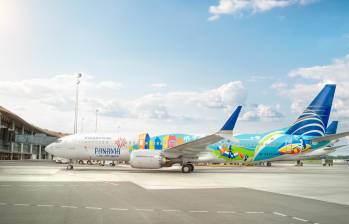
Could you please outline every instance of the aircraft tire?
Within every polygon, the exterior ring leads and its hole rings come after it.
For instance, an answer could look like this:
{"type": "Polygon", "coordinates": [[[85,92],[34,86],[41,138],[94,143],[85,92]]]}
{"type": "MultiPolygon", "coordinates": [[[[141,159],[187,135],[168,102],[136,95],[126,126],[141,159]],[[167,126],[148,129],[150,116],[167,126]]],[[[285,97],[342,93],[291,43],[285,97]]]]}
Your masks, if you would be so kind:
{"type": "Polygon", "coordinates": [[[182,173],[190,173],[191,171],[191,166],[188,164],[184,164],[182,167],[182,173]]]}
{"type": "Polygon", "coordinates": [[[73,165],[69,164],[68,166],[67,164],[67,170],[73,170],[73,165]]]}
{"type": "Polygon", "coordinates": [[[189,172],[193,172],[194,170],[195,169],[193,164],[186,164],[190,166],[190,170],[192,170],[189,172]]]}

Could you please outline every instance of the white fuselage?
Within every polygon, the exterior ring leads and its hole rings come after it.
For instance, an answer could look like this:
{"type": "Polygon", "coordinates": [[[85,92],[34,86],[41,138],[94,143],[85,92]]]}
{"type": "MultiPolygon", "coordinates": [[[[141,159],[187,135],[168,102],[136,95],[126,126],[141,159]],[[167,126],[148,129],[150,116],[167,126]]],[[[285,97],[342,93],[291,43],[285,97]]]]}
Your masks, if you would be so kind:
{"type": "MultiPolygon", "coordinates": [[[[107,134],[94,133],[90,134],[77,134],[63,137],[59,139],[55,142],[46,147],[46,151],[51,154],[55,156],[60,157],[67,159],[78,160],[98,160],[121,161],[129,162],[131,158],[132,150],[133,147],[136,142],[126,140],[126,138],[118,136],[114,134],[107,134]]],[[[217,157],[210,152],[210,148],[198,154],[196,158],[192,158],[190,161],[194,163],[201,162],[220,163],[225,161],[217,157]]],[[[144,152],[150,155],[152,152],[144,152]]],[[[155,150],[159,153],[162,151],[155,150]]]]}
{"type": "Polygon", "coordinates": [[[72,135],[61,138],[55,142],[46,147],[47,152],[56,156],[65,158],[69,159],[90,160],[100,160],[123,161],[129,161],[130,157],[130,150],[127,148],[133,143],[125,139],[127,138],[120,137],[113,134],[75,134],[77,135],[72,135]]]}

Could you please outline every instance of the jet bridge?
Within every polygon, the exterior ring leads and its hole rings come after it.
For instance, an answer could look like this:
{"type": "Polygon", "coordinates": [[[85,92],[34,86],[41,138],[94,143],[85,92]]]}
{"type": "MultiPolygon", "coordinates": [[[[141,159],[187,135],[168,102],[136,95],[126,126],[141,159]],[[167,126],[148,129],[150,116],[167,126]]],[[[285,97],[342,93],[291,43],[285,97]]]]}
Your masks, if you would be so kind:
{"type": "Polygon", "coordinates": [[[15,142],[19,143],[37,145],[41,145],[46,146],[55,141],[59,138],[58,137],[54,137],[48,136],[45,134],[40,133],[40,134],[31,135],[27,134],[16,134],[15,138],[15,142]]]}

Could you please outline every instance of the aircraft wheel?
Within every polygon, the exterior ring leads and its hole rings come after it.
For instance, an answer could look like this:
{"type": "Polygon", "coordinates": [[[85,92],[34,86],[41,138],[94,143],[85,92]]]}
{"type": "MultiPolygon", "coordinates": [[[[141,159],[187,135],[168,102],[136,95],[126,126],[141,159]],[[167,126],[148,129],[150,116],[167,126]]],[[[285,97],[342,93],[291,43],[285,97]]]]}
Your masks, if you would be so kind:
{"type": "Polygon", "coordinates": [[[182,173],[190,173],[191,171],[191,166],[188,164],[186,164],[182,166],[182,173]]]}
{"type": "Polygon", "coordinates": [[[271,162],[267,162],[267,167],[271,167],[271,162]]]}
{"type": "Polygon", "coordinates": [[[79,160],[78,162],[79,164],[83,164],[83,160],[79,160]]]}
{"type": "Polygon", "coordinates": [[[194,165],[192,164],[186,164],[190,166],[190,172],[193,172],[194,170],[194,165]]]}
{"type": "Polygon", "coordinates": [[[88,165],[92,165],[92,163],[89,159],[87,162],[88,165]]]}
{"type": "Polygon", "coordinates": [[[67,164],[67,170],[73,170],[73,165],[69,164],[68,166],[67,164]]]}

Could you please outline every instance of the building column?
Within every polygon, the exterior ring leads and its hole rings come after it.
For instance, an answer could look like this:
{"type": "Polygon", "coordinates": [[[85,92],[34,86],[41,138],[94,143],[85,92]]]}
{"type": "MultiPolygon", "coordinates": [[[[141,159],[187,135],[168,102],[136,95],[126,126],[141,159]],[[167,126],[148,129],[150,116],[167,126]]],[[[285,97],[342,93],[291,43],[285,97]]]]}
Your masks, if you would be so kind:
{"type": "MultiPolygon", "coordinates": [[[[30,156],[32,160],[33,158],[32,159],[33,154],[33,145],[31,140],[30,143],[31,141],[30,146],[30,156]]],[[[31,136],[33,136],[33,132],[34,133],[32,129],[31,131],[31,136]]]]}
{"type": "MultiPolygon", "coordinates": [[[[24,144],[22,142],[20,145],[20,154],[21,152],[20,159],[23,160],[24,158],[23,159],[24,156],[23,152],[24,148],[24,144]]],[[[24,126],[22,126],[22,131],[21,132],[23,136],[24,134],[24,126]]]]}
{"type": "Polygon", "coordinates": [[[42,159],[41,154],[41,145],[39,145],[39,151],[38,149],[39,153],[38,151],[39,155],[39,158],[37,159],[41,160],[42,159]]]}
{"type": "MultiPolygon", "coordinates": [[[[10,145],[11,149],[11,160],[13,160],[13,155],[14,143],[11,139],[11,147],[10,145]]],[[[12,121],[12,128],[11,126],[12,131],[14,134],[15,136],[15,123],[16,122],[12,121]]]]}

